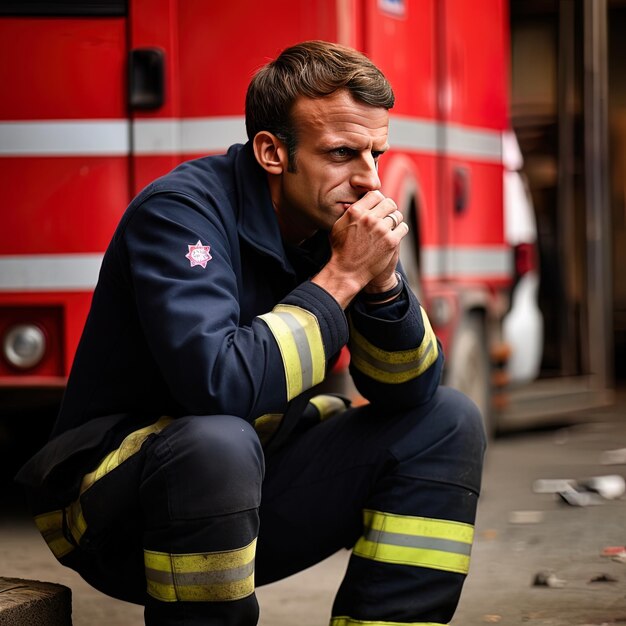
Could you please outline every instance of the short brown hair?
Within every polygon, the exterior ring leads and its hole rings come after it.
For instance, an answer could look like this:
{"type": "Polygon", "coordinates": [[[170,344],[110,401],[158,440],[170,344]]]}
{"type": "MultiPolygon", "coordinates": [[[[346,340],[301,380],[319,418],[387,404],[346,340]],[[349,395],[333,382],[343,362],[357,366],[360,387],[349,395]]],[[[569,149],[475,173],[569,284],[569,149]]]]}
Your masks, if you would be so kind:
{"type": "Polygon", "coordinates": [[[391,109],[394,104],[393,90],[381,71],[363,54],[349,47],[323,41],[307,41],[286,49],[273,61],[262,67],[254,76],[248,88],[246,98],[246,128],[248,137],[251,141],[257,133],[263,130],[271,132],[288,145],[290,161],[294,158],[297,139],[291,117],[291,110],[298,97],[322,98],[342,89],[347,89],[355,99],[369,105],[391,109]]]}

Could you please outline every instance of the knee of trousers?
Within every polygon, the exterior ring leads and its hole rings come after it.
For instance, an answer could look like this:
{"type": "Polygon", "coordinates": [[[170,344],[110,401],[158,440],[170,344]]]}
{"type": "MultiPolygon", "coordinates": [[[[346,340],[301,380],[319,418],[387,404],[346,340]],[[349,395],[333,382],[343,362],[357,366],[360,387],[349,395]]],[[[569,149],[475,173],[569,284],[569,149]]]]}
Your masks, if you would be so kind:
{"type": "Polygon", "coordinates": [[[207,416],[189,416],[178,418],[164,430],[149,451],[142,482],[142,497],[159,499],[159,491],[167,491],[168,507],[172,516],[179,519],[196,519],[210,516],[231,514],[256,508],[260,505],[264,468],[264,456],[258,436],[250,424],[238,417],[226,415],[211,415],[207,416]]]}
{"type": "Polygon", "coordinates": [[[486,438],[481,414],[475,404],[461,392],[448,387],[440,386],[431,401],[413,410],[409,416],[410,426],[407,434],[393,445],[391,451],[402,467],[400,471],[405,472],[415,477],[455,484],[477,492],[480,487],[483,460],[486,444],[486,438]]]}
{"type": "Polygon", "coordinates": [[[435,396],[435,401],[433,409],[438,423],[445,434],[450,437],[462,441],[464,445],[471,444],[472,449],[476,449],[484,452],[486,441],[483,418],[478,408],[471,399],[461,392],[450,387],[441,386],[435,396]]]}

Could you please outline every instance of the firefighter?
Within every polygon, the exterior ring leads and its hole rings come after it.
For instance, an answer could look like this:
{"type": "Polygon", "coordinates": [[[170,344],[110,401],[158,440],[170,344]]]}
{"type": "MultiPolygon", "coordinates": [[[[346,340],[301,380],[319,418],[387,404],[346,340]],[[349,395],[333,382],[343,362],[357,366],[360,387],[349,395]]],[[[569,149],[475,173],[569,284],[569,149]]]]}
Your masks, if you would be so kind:
{"type": "Polygon", "coordinates": [[[346,547],[353,551],[332,609],[331,626],[447,624],[453,616],[468,570],[485,437],[477,409],[461,393],[439,386],[444,356],[424,310],[410,290],[398,261],[400,243],[409,230],[394,201],[381,193],[377,166],[388,146],[388,116],[395,97],[383,74],[364,56],[351,49],[323,42],[306,42],[288,49],[254,75],[246,97],[247,144],[232,146],[225,155],[190,160],[148,186],[129,205],[107,250],[60,412],[48,444],[21,469],[17,479],[27,487],[37,525],[55,556],[96,588],[116,598],[144,605],[146,625],[253,625],[259,620],[255,587],[295,573],[346,547]],[[339,395],[319,393],[344,345],[351,353],[350,371],[357,388],[370,403],[354,409],[339,395]]]}

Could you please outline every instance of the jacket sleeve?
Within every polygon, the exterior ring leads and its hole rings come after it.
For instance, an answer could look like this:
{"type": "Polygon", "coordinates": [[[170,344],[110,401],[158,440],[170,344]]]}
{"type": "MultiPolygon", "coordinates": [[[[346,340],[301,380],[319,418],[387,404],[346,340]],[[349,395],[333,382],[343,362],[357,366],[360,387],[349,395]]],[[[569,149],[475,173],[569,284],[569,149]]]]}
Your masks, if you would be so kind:
{"type": "Polygon", "coordinates": [[[425,312],[403,278],[404,290],[393,303],[372,307],[366,305],[362,298],[358,297],[350,308],[349,317],[350,338],[348,346],[351,354],[350,373],[359,392],[372,403],[380,403],[392,410],[402,410],[422,404],[431,398],[440,382],[443,365],[443,354],[442,349],[425,312]]]}
{"type": "Polygon", "coordinates": [[[228,233],[221,221],[192,197],[161,193],[153,196],[142,206],[138,207],[124,230],[119,244],[127,266],[136,308],[148,346],[176,401],[191,414],[233,414],[251,421],[264,414],[282,413],[291,399],[323,380],[330,360],[348,340],[348,329],[345,315],[335,300],[322,289],[309,282],[303,283],[287,295],[273,310],[262,313],[246,326],[240,324],[238,275],[239,251],[232,249],[236,245],[236,234],[228,233]],[[197,241],[201,255],[194,261],[192,253],[197,241]]]}

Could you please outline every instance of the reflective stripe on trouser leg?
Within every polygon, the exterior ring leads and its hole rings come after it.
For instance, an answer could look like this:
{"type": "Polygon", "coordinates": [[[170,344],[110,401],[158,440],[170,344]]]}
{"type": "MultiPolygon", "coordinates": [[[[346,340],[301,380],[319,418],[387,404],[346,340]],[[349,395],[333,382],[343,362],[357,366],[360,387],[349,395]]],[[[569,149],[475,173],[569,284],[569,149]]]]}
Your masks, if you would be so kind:
{"type": "Polygon", "coordinates": [[[447,625],[434,622],[375,622],[359,619],[353,619],[349,617],[333,617],[330,623],[330,626],[445,626],[447,625]]]}
{"type": "MultiPolygon", "coordinates": [[[[74,550],[76,545],[79,545],[88,528],[83,514],[81,502],[79,497],[62,510],[51,511],[35,516],[35,522],[49,547],[57,559],[61,559],[74,550]],[[69,539],[73,540],[72,544],[69,539]]],[[[168,416],[162,416],[154,423],[132,432],[126,436],[118,447],[109,453],[105,457],[98,465],[95,470],[87,474],[82,478],[79,495],[83,495],[99,481],[137,454],[145,442],[149,437],[162,431],[172,422],[172,418],[168,416]]]]}
{"type": "Polygon", "coordinates": [[[38,515],[34,518],[37,527],[46,542],[56,558],[60,559],[74,550],[75,546],[69,542],[64,533],[64,510],[57,510],[38,515]]]}
{"type": "Polygon", "coordinates": [[[237,600],[251,595],[254,591],[254,560],[256,543],[256,539],[241,549],[208,553],[182,554],[171,554],[146,550],[144,552],[148,593],[156,599],[167,602],[181,601],[212,602],[237,600]]]}
{"type": "Polygon", "coordinates": [[[37,523],[56,555],[82,575],[88,583],[107,594],[120,599],[145,605],[146,626],[163,626],[184,623],[188,626],[251,626],[258,621],[258,605],[255,598],[253,572],[264,460],[259,440],[251,426],[238,417],[218,415],[185,417],[159,423],[132,433],[85,478],[80,498],[64,509],[38,516],[37,523]]]}
{"type": "MultiPolygon", "coordinates": [[[[355,544],[346,575],[334,604],[332,626],[350,626],[358,624],[448,624],[454,614],[465,578],[469,569],[471,547],[474,533],[473,524],[443,519],[386,513],[367,509],[364,513],[364,527],[362,535],[355,544]]],[[[439,496],[466,507],[471,513],[476,497],[447,486],[434,484],[422,487],[423,499],[439,496]]]]}
{"type": "Polygon", "coordinates": [[[210,626],[215,625],[251,626],[258,621],[258,606],[254,592],[254,568],[257,536],[259,527],[258,513],[263,475],[263,455],[258,437],[250,424],[234,416],[181,417],[169,428],[166,436],[154,446],[144,468],[141,493],[146,519],[143,543],[147,595],[145,617],[147,625],[180,624],[210,626]]]}
{"type": "MultiPolygon", "coordinates": [[[[386,563],[429,568],[466,574],[469,568],[469,559],[474,532],[473,526],[469,524],[410,516],[395,515],[377,511],[365,510],[364,515],[364,533],[353,549],[353,554],[363,558],[386,563]]],[[[394,625],[413,626],[442,626],[441,622],[399,622],[360,620],[338,615],[331,620],[331,626],[390,626],[394,625]]]]}
{"type": "Polygon", "coordinates": [[[395,515],[377,511],[365,510],[364,515],[364,533],[353,549],[353,554],[376,561],[424,567],[465,574],[469,571],[469,561],[474,532],[473,526],[464,523],[410,516],[395,515]]]}
{"type": "Polygon", "coordinates": [[[332,626],[349,626],[353,624],[448,624],[453,617],[469,567],[484,448],[484,436],[480,416],[472,403],[456,392],[447,390],[439,394],[430,407],[428,418],[414,431],[392,445],[388,451],[397,464],[390,463],[375,481],[364,511],[361,535],[355,543],[347,572],[334,604],[332,626]]]}
{"type": "MultiPolygon", "coordinates": [[[[473,526],[465,523],[419,517],[389,514],[378,511],[365,510],[364,515],[364,533],[354,547],[353,556],[389,564],[433,569],[461,574],[466,574],[469,568],[469,558],[474,532],[473,526]]],[[[401,622],[362,620],[344,616],[335,616],[331,621],[331,626],[393,626],[442,626],[443,622],[421,622],[409,621],[401,622]]]]}

